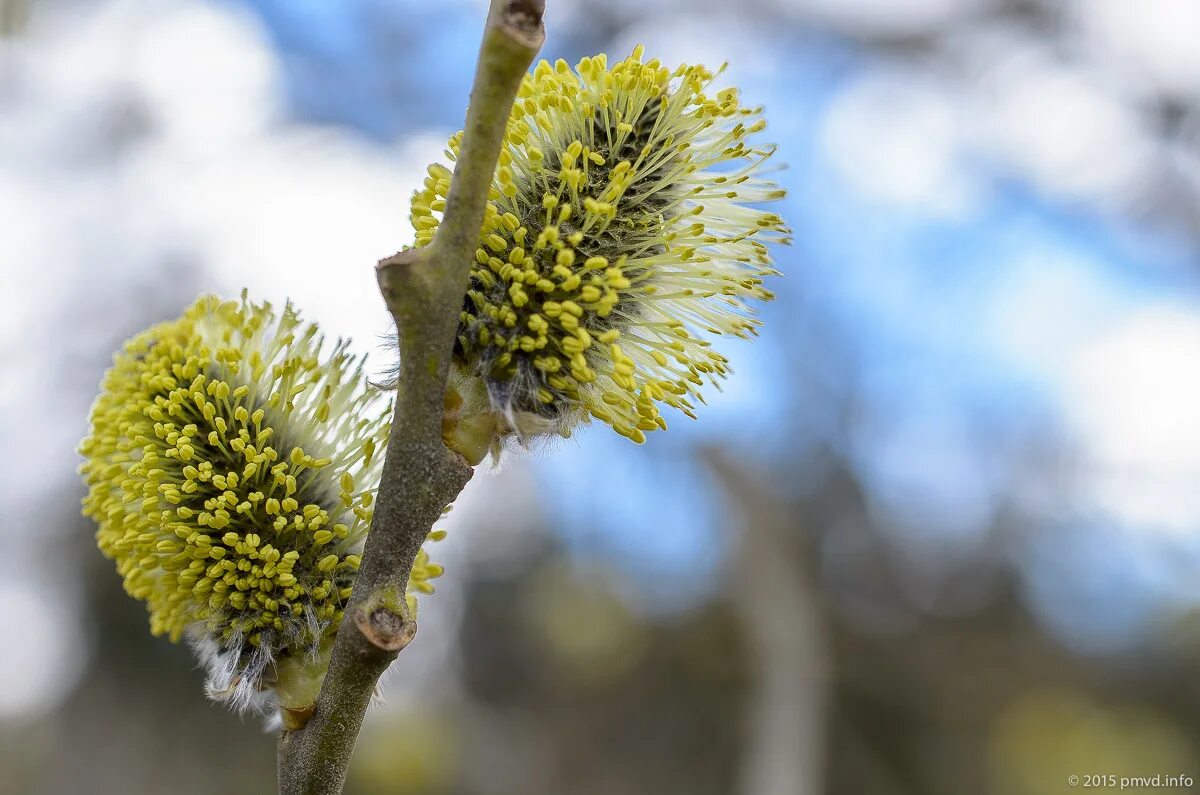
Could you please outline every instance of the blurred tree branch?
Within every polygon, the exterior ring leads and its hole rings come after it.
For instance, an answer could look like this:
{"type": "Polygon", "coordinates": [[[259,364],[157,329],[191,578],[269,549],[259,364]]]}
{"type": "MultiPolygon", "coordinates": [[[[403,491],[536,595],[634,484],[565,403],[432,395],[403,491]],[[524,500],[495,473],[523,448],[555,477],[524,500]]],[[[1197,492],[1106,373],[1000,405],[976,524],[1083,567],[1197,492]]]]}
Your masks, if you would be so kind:
{"type": "Polygon", "coordinates": [[[487,18],[461,146],[442,222],[434,240],[424,248],[407,250],[382,260],[376,269],[380,290],[397,326],[400,366],[396,404],[372,525],[355,585],[334,644],[330,663],[318,700],[309,714],[288,714],[278,747],[279,792],[291,795],[340,792],[361,723],[379,677],[416,633],[416,624],[405,603],[405,592],[415,557],[433,524],[471,478],[471,466],[442,442],[442,419],[454,335],[489,191],[514,98],[525,73],[542,44],[544,0],[493,0],[487,18]]]}
{"type": "Polygon", "coordinates": [[[19,35],[23,30],[28,20],[30,9],[30,0],[0,0],[0,38],[19,35]]]}
{"type": "Polygon", "coordinates": [[[742,795],[815,795],[825,791],[824,779],[830,652],[817,589],[810,580],[800,546],[793,538],[795,519],[755,474],[717,447],[703,449],[702,455],[743,520],[733,579],[739,586],[734,599],[752,646],[757,677],[748,716],[742,782],[742,795]]]}

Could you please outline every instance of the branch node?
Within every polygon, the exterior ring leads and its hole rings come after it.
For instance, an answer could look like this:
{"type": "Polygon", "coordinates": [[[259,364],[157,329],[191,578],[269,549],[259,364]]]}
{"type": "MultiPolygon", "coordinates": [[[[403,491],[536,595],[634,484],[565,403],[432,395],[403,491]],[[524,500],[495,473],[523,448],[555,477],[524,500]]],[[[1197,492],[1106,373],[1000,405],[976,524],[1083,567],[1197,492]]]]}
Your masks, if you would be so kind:
{"type": "Polygon", "coordinates": [[[544,40],[544,29],[542,23],[545,5],[544,0],[509,0],[502,9],[498,19],[499,27],[526,47],[539,49],[544,40]]]}
{"type": "Polygon", "coordinates": [[[373,608],[365,607],[354,611],[354,624],[371,644],[382,650],[389,652],[400,652],[414,639],[417,629],[417,623],[389,607],[381,605],[373,608]]]}
{"type": "Polygon", "coordinates": [[[302,729],[307,725],[315,710],[316,703],[300,708],[282,707],[280,711],[283,723],[283,727],[285,731],[293,731],[302,729]]]}
{"type": "Polygon", "coordinates": [[[419,266],[424,258],[421,249],[407,249],[379,261],[376,266],[376,277],[381,293],[390,312],[395,316],[402,306],[407,293],[411,293],[415,289],[421,289],[419,266]]]}
{"type": "Polygon", "coordinates": [[[420,249],[414,248],[405,249],[385,258],[379,260],[376,266],[377,272],[381,272],[393,267],[398,267],[415,264],[419,260],[420,249]]]}

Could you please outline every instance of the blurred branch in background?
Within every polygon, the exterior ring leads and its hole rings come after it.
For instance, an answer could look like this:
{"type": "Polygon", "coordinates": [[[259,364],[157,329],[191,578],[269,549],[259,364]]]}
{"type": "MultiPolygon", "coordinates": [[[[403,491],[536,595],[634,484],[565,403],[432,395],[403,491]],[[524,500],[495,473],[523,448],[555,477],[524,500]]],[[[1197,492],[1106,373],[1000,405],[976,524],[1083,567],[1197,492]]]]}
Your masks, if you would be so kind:
{"type": "Polygon", "coordinates": [[[29,17],[31,0],[0,0],[0,37],[12,36],[19,33],[24,27],[29,17]]]}
{"type": "Polygon", "coordinates": [[[812,581],[807,538],[761,475],[752,475],[746,463],[736,461],[722,448],[708,447],[700,452],[740,515],[737,548],[733,554],[730,599],[745,626],[755,678],[748,694],[747,731],[742,759],[742,795],[818,795],[825,791],[827,700],[829,690],[830,662],[819,592],[812,581]]]}

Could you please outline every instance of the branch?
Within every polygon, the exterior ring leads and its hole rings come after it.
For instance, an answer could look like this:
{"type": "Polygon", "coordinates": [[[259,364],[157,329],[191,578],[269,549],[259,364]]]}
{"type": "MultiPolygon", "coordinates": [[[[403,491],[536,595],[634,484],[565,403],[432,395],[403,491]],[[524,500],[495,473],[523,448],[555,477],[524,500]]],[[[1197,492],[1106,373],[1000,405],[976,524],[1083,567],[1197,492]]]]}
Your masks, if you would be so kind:
{"type": "Polygon", "coordinates": [[[747,743],[743,752],[741,795],[810,795],[823,790],[830,660],[828,631],[823,618],[820,595],[809,574],[804,541],[791,537],[796,517],[765,485],[765,475],[748,468],[718,447],[701,448],[700,455],[732,502],[734,511],[742,516],[732,581],[738,582],[738,594],[732,601],[738,608],[755,661],[755,679],[747,706],[747,743]]]}
{"type": "Polygon", "coordinates": [[[400,366],[396,403],[373,520],[351,596],[335,641],[328,670],[312,715],[286,715],[289,726],[280,736],[278,752],[279,792],[284,795],[335,795],[340,792],[361,724],[378,679],[414,635],[417,627],[405,604],[405,594],[413,562],[433,523],[471,478],[471,466],[442,442],[443,404],[455,334],[487,200],[512,104],[522,79],[543,41],[542,15],[545,0],[491,0],[460,151],[440,228],[429,246],[398,253],[378,263],[377,276],[381,292],[397,326],[400,366]]]}

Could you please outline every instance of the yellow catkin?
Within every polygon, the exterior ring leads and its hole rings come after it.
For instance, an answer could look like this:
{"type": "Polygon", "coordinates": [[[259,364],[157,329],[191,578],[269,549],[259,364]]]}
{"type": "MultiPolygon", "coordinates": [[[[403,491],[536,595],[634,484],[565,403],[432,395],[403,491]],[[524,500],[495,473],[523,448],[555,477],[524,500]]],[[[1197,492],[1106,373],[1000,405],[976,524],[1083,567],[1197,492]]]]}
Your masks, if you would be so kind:
{"type": "MultiPolygon", "coordinates": [[[[750,142],[765,126],[758,109],[741,106],[736,89],[710,90],[715,73],[696,65],[668,69],[655,60],[643,63],[641,48],[611,67],[603,55],[582,59],[576,66],[542,61],[523,82],[509,122],[460,320],[454,360],[460,379],[481,378],[501,432],[569,432],[572,425],[595,417],[639,443],[648,431],[666,427],[659,404],[669,405],[691,415],[702,386],[728,374],[728,361],[710,347],[712,335],[751,336],[758,325],[750,304],[772,298],[763,281],[774,274],[769,244],[788,242],[790,233],[779,216],[757,206],[783,197],[784,192],[762,175],[762,166],[775,149],[750,142]]],[[[417,246],[428,245],[437,229],[449,185],[448,167],[436,163],[411,203],[417,246]]],[[[461,133],[450,138],[449,154],[456,157],[461,133]]]]}
{"type": "MultiPolygon", "coordinates": [[[[353,581],[369,524],[380,461],[373,451],[385,443],[391,409],[365,381],[362,358],[347,354],[348,343],[340,340],[328,351],[316,326],[304,323],[289,304],[278,315],[269,304],[250,304],[244,294],[240,303],[204,296],[177,319],[154,326],[131,339],[115,357],[92,410],[90,434],[81,442],[81,473],[88,487],[82,511],[96,521],[100,550],[114,561],[129,594],[147,604],[152,632],[177,641],[187,633],[209,669],[210,691],[247,705],[282,660],[310,655],[335,631],[353,581]]],[[[410,580],[413,589],[424,593],[440,571],[423,552],[410,580]]]]}

